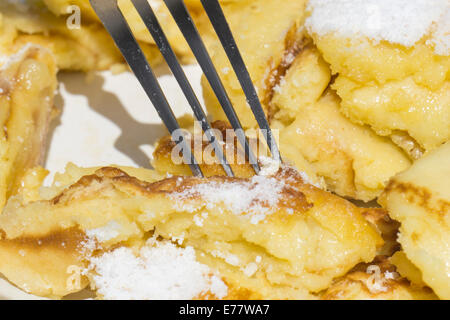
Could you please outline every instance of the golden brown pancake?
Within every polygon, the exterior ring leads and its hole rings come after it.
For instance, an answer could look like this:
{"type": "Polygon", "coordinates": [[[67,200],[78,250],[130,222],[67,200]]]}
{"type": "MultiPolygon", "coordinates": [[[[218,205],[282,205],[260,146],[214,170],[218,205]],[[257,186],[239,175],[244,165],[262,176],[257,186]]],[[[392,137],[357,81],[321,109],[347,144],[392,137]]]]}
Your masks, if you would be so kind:
{"type": "MultiPolygon", "coordinates": [[[[0,4],[0,51],[10,53],[26,43],[30,43],[7,64],[0,63],[0,120],[4,120],[1,167],[0,200],[9,202],[0,218],[0,272],[14,284],[28,292],[45,297],[60,298],[87,288],[93,289],[99,299],[163,297],[137,291],[127,265],[136,259],[137,264],[147,263],[149,268],[179,268],[170,261],[189,261],[184,267],[202,270],[206,287],[185,299],[427,299],[448,298],[448,183],[449,153],[447,132],[448,116],[445,109],[448,59],[433,53],[426,38],[411,49],[391,51],[391,44],[374,44],[363,39],[364,50],[355,57],[351,43],[334,36],[307,35],[303,27],[306,0],[287,1],[281,8],[278,1],[221,1],[253,78],[272,128],[279,130],[282,157],[302,171],[283,165],[274,175],[256,176],[249,163],[231,164],[237,178],[225,177],[220,164],[200,164],[206,178],[191,177],[188,165],[175,165],[171,158],[175,145],[168,136],[158,142],[152,163],[157,171],[124,167],[82,168],[69,164],[65,173],[56,175],[52,187],[42,186],[48,171],[36,166],[41,158],[46,130],[51,117],[56,68],[85,71],[110,68],[124,62],[86,0],[44,1],[24,9],[0,4]],[[380,201],[387,210],[360,208],[320,187],[350,198],[368,201],[377,197],[391,177],[409,167],[413,161],[434,148],[439,148],[390,181],[380,201]],[[78,31],[66,29],[67,5],[80,6],[85,25],[78,31]],[[379,106],[383,113],[366,113],[359,104],[377,100],[381,94],[395,102],[379,106]],[[405,59],[391,74],[376,64],[388,57],[405,59]],[[405,117],[399,107],[411,102],[417,112],[405,117]],[[170,257],[176,252],[175,258],[157,266],[151,255],[170,257]],[[376,58],[369,64],[361,63],[360,54],[376,58]],[[335,46],[347,49],[331,56],[335,46]],[[428,120],[418,125],[418,113],[428,120]],[[110,264],[119,266],[119,279],[110,264]]],[[[255,127],[254,120],[231,68],[214,35],[198,0],[185,1],[192,12],[245,127],[255,127]]],[[[152,64],[161,62],[158,51],[129,1],[118,1],[152,64]]],[[[191,53],[161,0],[154,0],[153,4],[178,55],[185,61],[191,61],[191,53]]],[[[217,119],[224,119],[223,113],[203,78],[208,111],[217,119]]],[[[234,138],[222,146],[234,158],[242,154],[234,148],[238,142],[234,138]]],[[[218,121],[212,125],[226,136],[227,123],[218,121]]],[[[200,141],[202,155],[208,145],[200,141]]],[[[168,273],[166,281],[179,281],[168,273]]],[[[162,279],[154,277],[151,286],[162,279]]]]}
{"type": "MultiPolygon", "coordinates": [[[[278,130],[280,147],[283,158],[295,165],[298,170],[306,172],[312,177],[316,176],[327,189],[341,196],[368,202],[379,196],[391,177],[409,167],[412,159],[395,143],[407,144],[400,134],[396,134],[396,143],[379,134],[370,127],[354,122],[341,111],[341,100],[335,91],[331,89],[336,77],[332,75],[332,70],[304,28],[304,21],[307,16],[306,1],[289,1],[280,6],[278,1],[271,0],[226,4],[224,9],[263,106],[273,130],[278,130]]],[[[244,127],[255,128],[256,124],[253,114],[247,104],[242,90],[230,64],[218,41],[213,39],[210,49],[214,63],[244,127]]],[[[215,120],[226,120],[226,116],[207,82],[203,76],[202,82],[207,109],[215,120]]]]}
{"type": "Polygon", "coordinates": [[[406,256],[422,273],[424,282],[433,289],[441,299],[450,299],[450,274],[449,270],[450,262],[450,225],[449,221],[450,213],[450,162],[450,143],[447,143],[416,162],[410,169],[400,174],[392,179],[379,201],[388,212],[391,217],[401,223],[398,239],[406,256]]]}
{"type": "MultiPolygon", "coordinates": [[[[198,261],[219,274],[228,287],[229,298],[288,299],[314,298],[315,294],[328,287],[335,278],[343,275],[358,263],[372,261],[383,242],[375,227],[364,219],[363,211],[347,201],[307,184],[293,168],[283,168],[273,177],[233,178],[217,176],[204,179],[176,176],[152,183],[135,178],[116,168],[102,168],[63,189],[57,186],[55,192],[43,190],[47,196],[38,200],[24,200],[19,196],[11,198],[0,220],[1,239],[0,244],[0,271],[12,282],[27,291],[41,296],[60,297],[81,289],[89,283],[86,278],[80,279],[78,287],[66,286],[72,275],[67,269],[85,268],[91,254],[97,256],[120,247],[139,248],[150,235],[162,240],[173,240],[179,247],[194,247],[198,261]],[[94,230],[111,231],[112,224],[114,232],[105,238],[88,237],[94,230]],[[96,243],[94,252],[85,244],[96,243]]],[[[70,181],[71,177],[65,179],[60,176],[58,181],[70,181]]],[[[154,174],[143,174],[150,177],[154,174]]]]}

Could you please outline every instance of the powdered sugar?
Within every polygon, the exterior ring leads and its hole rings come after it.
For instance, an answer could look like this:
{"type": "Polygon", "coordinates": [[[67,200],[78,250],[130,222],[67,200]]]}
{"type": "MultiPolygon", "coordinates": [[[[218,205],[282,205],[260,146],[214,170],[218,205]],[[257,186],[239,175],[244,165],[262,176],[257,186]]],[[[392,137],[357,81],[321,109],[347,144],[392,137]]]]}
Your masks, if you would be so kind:
{"type": "MultiPolygon", "coordinates": [[[[322,35],[335,32],[345,37],[365,36],[376,41],[384,40],[409,47],[416,43],[426,35],[431,33],[434,25],[439,24],[438,30],[448,28],[448,21],[443,17],[450,6],[449,0],[330,0],[310,0],[308,5],[311,15],[306,22],[307,29],[312,33],[322,35]]],[[[436,52],[440,54],[448,54],[449,41],[447,33],[439,31],[434,33],[432,42],[436,44],[436,52]]]]}
{"type": "Polygon", "coordinates": [[[441,18],[441,19],[437,24],[434,31],[432,39],[430,41],[435,47],[435,52],[440,55],[450,55],[450,5],[445,14],[441,18]]]}
{"type": "Polygon", "coordinates": [[[272,158],[268,157],[261,156],[260,158],[259,156],[259,161],[261,168],[260,169],[259,175],[264,176],[271,176],[277,173],[279,170],[281,166],[281,162],[272,158]]]}
{"type": "Polygon", "coordinates": [[[98,244],[96,240],[92,237],[88,237],[82,241],[79,245],[78,250],[81,256],[84,257],[90,257],[94,251],[98,248],[98,244]]]}
{"type": "Polygon", "coordinates": [[[113,300],[120,299],[158,300],[179,299],[192,299],[198,296],[209,292],[220,298],[226,297],[228,288],[219,277],[215,276],[207,266],[197,262],[195,252],[192,247],[180,248],[169,242],[163,242],[151,240],[142,248],[137,257],[130,248],[122,247],[98,257],[91,258],[90,269],[96,270],[93,280],[98,293],[105,299],[113,300]]]}
{"type": "Polygon", "coordinates": [[[201,182],[181,192],[170,194],[174,201],[180,202],[180,210],[194,211],[199,208],[194,205],[190,206],[184,200],[198,196],[203,199],[206,207],[211,210],[221,210],[217,205],[221,205],[228,210],[237,215],[244,215],[248,217],[251,223],[256,224],[265,219],[267,215],[273,213],[277,207],[283,189],[285,185],[284,182],[272,177],[260,176],[255,176],[248,180],[211,181],[201,182]]]}

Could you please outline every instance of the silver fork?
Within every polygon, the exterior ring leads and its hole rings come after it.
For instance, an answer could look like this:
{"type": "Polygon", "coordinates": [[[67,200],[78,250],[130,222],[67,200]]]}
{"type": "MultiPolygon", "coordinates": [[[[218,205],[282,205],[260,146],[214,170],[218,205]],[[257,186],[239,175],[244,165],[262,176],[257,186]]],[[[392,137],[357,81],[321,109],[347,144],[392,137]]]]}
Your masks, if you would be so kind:
{"type": "MultiPolygon", "coordinates": [[[[202,177],[203,173],[184,137],[174,134],[180,127],[150,66],[117,4],[117,0],[90,0],[91,5],[111,36],[148,96],[171,135],[174,142],[182,146],[184,160],[190,167],[194,175],[202,177]]],[[[196,27],[185,5],[183,0],[164,0],[170,12],[188,43],[195,57],[219,101],[236,135],[256,173],[260,172],[260,167],[245,135],[242,126],[196,27]]],[[[253,113],[268,145],[273,158],[277,161],[281,161],[280,153],[250,76],[237,46],[218,0],[200,0],[222,44],[241,85],[253,113]]],[[[219,142],[209,124],[200,103],[189,82],[148,0],[131,0],[161,52],[186,97],[197,120],[201,122],[203,131],[214,148],[215,153],[227,175],[234,176],[233,172],[224,154],[219,142]]]]}

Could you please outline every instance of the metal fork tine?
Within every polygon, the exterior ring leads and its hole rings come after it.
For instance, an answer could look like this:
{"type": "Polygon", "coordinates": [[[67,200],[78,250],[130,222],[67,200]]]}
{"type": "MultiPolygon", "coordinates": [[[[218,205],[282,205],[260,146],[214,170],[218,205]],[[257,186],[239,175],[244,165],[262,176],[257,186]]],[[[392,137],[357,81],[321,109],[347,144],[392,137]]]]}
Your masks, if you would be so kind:
{"type": "Polygon", "coordinates": [[[257,174],[259,173],[260,169],[257,159],[251,149],[247,138],[230,100],[208,53],[206,48],[192,19],[182,0],[164,0],[170,12],[187,41],[205,75],[208,80],[232,126],[240,143],[244,148],[245,153],[257,174]]]}
{"type": "MultiPolygon", "coordinates": [[[[106,28],[113,38],[117,46],[144,89],[146,93],[156,109],[161,119],[173,137],[175,131],[180,129],[179,125],[151,68],[141,49],[133,35],[123,15],[117,5],[117,0],[90,0],[92,6],[98,16],[106,28]]],[[[191,151],[190,145],[187,145],[186,140],[181,135],[176,143],[182,144],[183,150],[187,151],[182,153],[185,160],[189,165],[194,175],[203,177],[201,170],[191,151]]]]}
{"type": "Polygon", "coordinates": [[[218,0],[200,0],[218,36],[236,74],[240,83],[259,126],[262,129],[266,131],[265,137],[273,158],[281,161],[280,153],[259,99],[247,68],[240,53],[230,28],[218,0]]]}
{"type": "Polygon", "coordinates": [[[215,153],[227,175],[233,177],[234,175],[232,170],[225,157],[223,150],[213,132],[207,120],[207,118],[196,95],[191,86],[181,66],[154,12],[147,0],[131,0],[151,34],[156,44],[159,48],[167,63],[175,77],[188,101],[192,109],[197,120],[201,122],[202,128],[211,144],[214,146],[215,153]]]}

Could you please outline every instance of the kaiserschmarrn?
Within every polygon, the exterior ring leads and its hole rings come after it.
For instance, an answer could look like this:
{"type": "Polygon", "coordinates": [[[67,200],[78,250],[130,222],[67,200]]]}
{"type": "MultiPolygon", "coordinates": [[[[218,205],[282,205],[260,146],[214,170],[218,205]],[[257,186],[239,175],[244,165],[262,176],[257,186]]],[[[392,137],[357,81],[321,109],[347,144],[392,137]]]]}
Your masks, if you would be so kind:
{"type": "MultiPolygon", "coordinates": [[[[194,177],[188,165],[180,162],[180,149],[171,136],[161,136],[154,146],[150,169],[112,165],[84,168],[68,162],[64,172],[54,174],[51,183],[44,161],[50,121],[58,111],[54,106],[58,71],[113,71],[105,77],[126,70],[123,58],[87,0],[9,0],[0,2],[0,164],[0,276],[27,293],[52,299],[74,298],[73,293],[98,299],[280,299],[345,300],[357,299],[422,300],[450,299],[450,24],[449,0],[219,0],[281,150],[282,162],[271,158],[233,69],[199,0],[184,0],[201,35],[258,160],[261,171],[256,175],[205,76],[201,81],[205,106],[221,147],[235,175],[228,178],[200,127],[189,114],[179,118],[180,126],[192,134],[188,141],[205,177],[194,177]]],[[[164,60],[131,1],[117,0],[118,5],[153,68],[164,60]]],[[[163,0],[148,0],[181,62],[195,63],[190,49],[163,0]]]]}
{"type": "Polygon", "coordinates": [[[434,149],[450,139],[450,40],[448,35],[450,31],[450,6],[448,0],[432,0],[404,1],[377,0],[363,1],[355,0],[342,2],[330,0],[309,0],[310,15],[306,21],[306,25],[325,61],[330,64],[331,70],[337,77],[332,86],[342,100],[340,109],[344,115],[356,123],[369,125],[378,135],[388,137],[409,154],[412,159],[418,159],[424,153],[434,149]]]}
{"type": "MultiPolygon", "coordinates": [[[[389,178],[409,167],[413,159],[404,149],[406,142],[399,144],[400,140],[409,141],[403,133],[397,132],[394,139],[388,139],[372,128],[354,120],[342,111],[342,98],[335,89],[336,77],[320,47],[316,47],[316,38],[305,26],[305,20],[312,24],[307,7],[307,1],[286,1],[280,8],[279,1],[256,1],[231,4],[224,6],[231,27],[236,36],[237,42],[272,127],[279,131],[281,152],[300,170],[312,172],[324,181],[328,189],[342,196],[367,201],[375,199],[383,190],[389,178]]],[[[223,50],[217,42],[210,47],[215,65],[218,70],[232,102],[246,128],[254,128],[256,124],[252,113],[246,102],[244,95],[223,50]]],[[[207,81],[204,77],[202,81],[207,109],[215,120],[227,120],[207,81]]],[[[442,123],[449,123],[444,116],[442,123]]]]}
{"type": "MultiPolygon", "coordinates": [[[[93,288],[101,289],[101,270],[89,269],[90,259],[95,264],[102,255],[114,254],[118,246],[134,252],[145,249],[144,243],[152,237],[159,241],[171,241],[176,247],[195,251],[196,260],[214,272],[228,288],[226,298],[279,299],[312,299],[322,290],[328,288],[334,278],[341,276],[360,262],[371,262],[383,242],[378,230],[363,217],[364,209],[304,182],[300,174],[292,168],[284,167],[274,176],[255,176],[251,178],[232,178],[217,176],[206,179],[176,176],[157,181],[152,173],[146,173],[147,181],[137,179],[117,168],[102,168],[65,187],[54,192],[44,189],[40,199],[26,201],[20,195],[12,197],[0,218],[1,239],[0,244],[0,271],[12,282],[28,292],[43,296],[60,297],[80,290],[90,282],[93,288]],[[88,270],[82,273],[76,287],[72,286],[72,270],[88,270]]],[[[80,171],[72,169],[71,177],[76,177],[80,171]]],[[[59,176],[60,181],[70,181],[59,176]]],[[[198,292],[199,297],[208,292],[198,292]]]]}
{"type": "Polygon", "coordinates": [[[0,209],[4,206],[8,197],[17,193],[21,186],[22,180],[28,169],[43,163],[46,148],[47,134],[50,122],[56,112],[53,103],[57,82],[56,75],[57,69],[53,55],[47,49],[34,45],[26,45],[13,55],[9,56],[0,56],[0,124],[3,129],[0,132],[0,209]]]}

